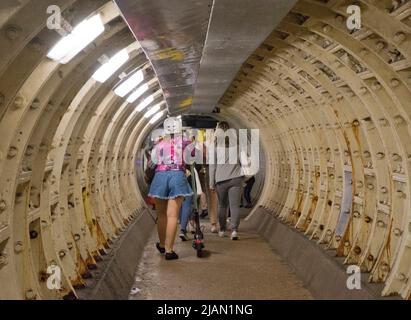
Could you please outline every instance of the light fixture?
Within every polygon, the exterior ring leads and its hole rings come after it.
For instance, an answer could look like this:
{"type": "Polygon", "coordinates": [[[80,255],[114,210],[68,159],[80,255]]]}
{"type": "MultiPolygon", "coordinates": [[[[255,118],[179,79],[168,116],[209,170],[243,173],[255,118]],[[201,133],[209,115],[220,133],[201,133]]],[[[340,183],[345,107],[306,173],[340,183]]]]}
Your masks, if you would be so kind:
{"type": "Polygon", "coordinates": [[[105,28],[101,18],[100,14],[97,15],[85,20],[75,27],[70,34],[61,39],[50,51],[47,56],[49,58],[60,63],[65,64],[69,62],[81,51],[97,38],[101,34],[104,32],[105,28]]]}
{"type": "Polygon", "coordinates": [[[154,101],[154,98],[152,94],[151,96],[150,96],[145,99],[137,106],[136,110],[139,112],[140,112],[145,109],[148,105],[154,101]]]}
{"type": "Polygon", "coordinates": [[[165,110],[164,110],[160,112],[155,115],[149,122],[150,124],[154,124],[155,123],[163,116],[164,116],[165,112],[165,110]]]}
{"type": "Polygon", "coordinates": [[[97,81],[101,83],[103,83],[109,79],[117,70],[129,60],[129,55],[127,49],[123,49],[111,58],[108,62],[104,64],[94,73],[92,77],[97,81]]]}
{"type": "Polygon", "coordinates": [[[150,110],[146,112],[144,116],[145,118],[149,118],[160,110],[162,103],[158,103],[160,104],[157,104],[150,109],[150,110]]]}
{"type": "Polygon", "coordinates": [[[128,97],[127,101],[130,103],[133,103],[142,95],[149,89],[149,85],[148,84],[144,84],[142,85],[128,97]]]}
{"type": "Polygon", "coordinates": [[[141,69],[130,77],[114,90],[114,91],[118,96],[123,97],[124,97],[140,84],[144,79],[143,71],[141,69]]]}

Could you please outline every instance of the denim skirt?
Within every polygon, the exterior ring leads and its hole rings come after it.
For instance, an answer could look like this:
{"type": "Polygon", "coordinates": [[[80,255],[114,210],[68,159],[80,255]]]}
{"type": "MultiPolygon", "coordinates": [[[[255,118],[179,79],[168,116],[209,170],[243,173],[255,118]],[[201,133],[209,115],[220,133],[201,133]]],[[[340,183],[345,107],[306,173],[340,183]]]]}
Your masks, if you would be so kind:
{"type": "Polygon", "coordinates": [[[156,172],[153,180],[150,187],[149,196],[151,197],[165,200],[174,199],[178,197],[183,197],[192,196],[193,192],[191,188],[183,171],[179,171],[160,171],[156,172]]]}

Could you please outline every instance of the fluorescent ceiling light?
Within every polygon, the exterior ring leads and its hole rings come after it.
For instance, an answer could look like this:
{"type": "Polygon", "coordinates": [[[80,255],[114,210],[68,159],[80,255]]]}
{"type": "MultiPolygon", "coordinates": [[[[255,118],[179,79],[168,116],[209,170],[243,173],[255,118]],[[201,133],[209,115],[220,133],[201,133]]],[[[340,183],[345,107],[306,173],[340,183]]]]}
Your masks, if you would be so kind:
{"type": "Polygon", "coordinates": [[[144,84],[141,86],[129,96],[127,100],[129,103],[133,103],[142,95],[146,92],[149,88],[148,84],[144,84]]]}
{"type": "Polygon", "coordinates": [[[137,106],[136,110],[139,112],[140,112],[145,109],[148,105],[154,101],[154,98],[152,94],[151,96],[150,96],[145,99],[137,106]]]}
{"type": "Polygon", "coordinates": [[[159,111],[160,111],[161,105],[161,103],[158,104],[152,107],[149,111],[145,113],[144,117],[146,118],[150,118],[153,115],[159,111]]]}
{"type": "Polygon", "coordinates": [[[104,32],[105,28],[101,18],[100,14],[97,15],[85,20],[75,27],[70,34],[61,39],[51,50],[48,54],[47,57],[55,61],[65,64],[72,60],[75,56],[97,38],[101,34],[104,32]]]}
{"type": "Polygon", "coordinates": [[[111,58],[108,62],[104,64],[94,73],[92,77],[97,81],[101,83],[103,83],[109,79],[117,70],[129,60],[129,55],[127,49],[123,49],[111,58]]]}
{"type": "Polygon", "coordinates": [[[162,111],[158,113],[151,119],[149,123],[152,124],[156,123],[163,115],[164,117],[165,111],[164,109],[163,111],[162,111]]]}
{"type": "Polygon", "coordinates": [[[120,96],[120,97],[124,97],[140,84],[144,79],[143,71],[141,70],[134,74],[130,77],[114,90],[116,94],[120,96]]]}

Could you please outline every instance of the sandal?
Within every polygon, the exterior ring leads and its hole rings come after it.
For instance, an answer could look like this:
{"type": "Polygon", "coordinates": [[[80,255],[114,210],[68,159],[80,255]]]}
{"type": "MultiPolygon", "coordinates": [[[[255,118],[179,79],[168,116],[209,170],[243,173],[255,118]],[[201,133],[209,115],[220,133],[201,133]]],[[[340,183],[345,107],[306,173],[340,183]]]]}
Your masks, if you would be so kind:
{"type": "Polygon", "coordinates": [[[159,242],[157,242],[156,245],[157,250],[162,254],[166,253],[164,252],[166,251],[164,247],[161,247],[159,242]]]}

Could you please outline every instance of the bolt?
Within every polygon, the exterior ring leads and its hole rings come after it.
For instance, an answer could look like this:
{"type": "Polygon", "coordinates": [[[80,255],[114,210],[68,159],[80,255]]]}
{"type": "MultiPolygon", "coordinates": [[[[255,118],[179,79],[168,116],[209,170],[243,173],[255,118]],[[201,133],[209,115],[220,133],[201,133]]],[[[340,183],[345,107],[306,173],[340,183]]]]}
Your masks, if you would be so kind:
{"type": "Polygon", "coordinates": [[[14,249],[16,253],[20,253],[22,252],[24,248],[23,243],[22,241],[16,241],[15,244],[14,249]]]}
{"type": "Polygon", "coordinates": [[[377,223],[377,224],[379,227],[384,228],[386,225],[384,221],[379,220],[377,223]]]}
{"type": "Polygon", "coordinates": [[[25,298],[29,300],[33,300],[37,297],[36,296],[35,292],[31,289],[30,289],[28,291],[27,289],[25,296],[27,297],[25,298]]]}
{"type": "Polygon", "coordinates": [[[5,33],[6,37],[10,40],[16,40],[19,36],[21,32],[21,28],[15,25],[9,25],[11,26],[7,26],[5,33]]]}
{"type": "Polygon", "coordinates": [[[0,200],[0,212],[2,212],[6,210],[7,208],[7,204],[5,200],[0,200]]]}
{"type": "Polygon", "coordinates": [[[24,106],[24,102],[25,102],[23,97],[19,95],[19,96],[16,97],[14,101],[13,106],[17,109],[19,109],[23,107],[24,106]]]}
{"type": "Polygon", "coordinates": [[[394,35],[393,39],[395,42],[400,43],[404,41],[406,37],[405,33],[401,32],[398,32],[394,35]]]}
{"type": "Polygon", "coordinates": [[[0,266],[4,266],[8,264],[7,255],[7,254],[3,252],[3,253],[0,254],[0,266]]]}
{"type": "Polygon", "coordinates": [[[12,145],[9,149],[8,154],[9,155],[7,155],[9,159],[13,158],[17,155],[18,151],[17,147],[13,146],[12,145]]]}
{"type": "Polygon", "coordinates": [[[31,105],[30,108],[30,109],[34,110],[39,108],[40,106],[40,100],[38,99],[34,99],[34,100],[31,105]]]}
{"type": "Polygon", "coordinates": [[[402,231],[400,229],[396,228],[393,230],[394,235],[397,236],[401,236],[402,235],[402,231]]]}

